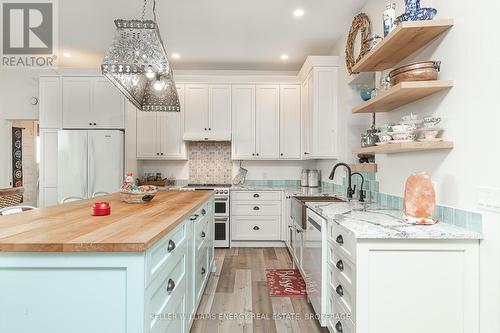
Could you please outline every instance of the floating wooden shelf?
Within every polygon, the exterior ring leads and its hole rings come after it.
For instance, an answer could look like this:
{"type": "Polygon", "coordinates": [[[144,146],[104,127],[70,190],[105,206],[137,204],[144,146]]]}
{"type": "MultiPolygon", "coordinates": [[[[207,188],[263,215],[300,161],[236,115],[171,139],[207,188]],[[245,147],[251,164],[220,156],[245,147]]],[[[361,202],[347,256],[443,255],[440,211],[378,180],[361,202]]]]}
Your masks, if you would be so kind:
{"type": "Polygon", "coordinates": [[[353,68],[353,72],[369,72],[382,71],[393,67],[416,51],[427,44],[452,27],[454,23],[452,19],[448,20],[441,20],[419,21],[403,22],[395,29],[381,42],[361,59],[353,68]]]}
{"type": "Polygon", "coordinates": [[[378,169],[376,163],[359,163],[357,164],[352,164],[348,165],[351,167],[352,172],[365,172],[376,173],[378,169]]]}
{"type": "Polygon", "coordinates": [[[402,82],[393,87],[388,90],[381,93],[372,99],[356,107],[351,111],[354,113],[387,112],[395,109],[446,89],[453,87],[453,81],[426,81],[402,82]]]}
{"type": "Polygon", "coordinates": [[[357,74],[353,74],[349,77],[348,81],[348,85],[355,87],[364,87],[362,86],[371,87],[375,87],[375,73],[373,72],[364,72],[357,74]]]}
{"type": "Polygon", "coordinates": [[[422,142],[414,141],[416,142],[398,143],[394,144],[390,143],[385,145],[364,148],[354,149],[352,154],[384,154],[399,153],[419,151],[433,150],[444,149],[453,149],[453,142],[448,141],[436,142],[422,142]]]}

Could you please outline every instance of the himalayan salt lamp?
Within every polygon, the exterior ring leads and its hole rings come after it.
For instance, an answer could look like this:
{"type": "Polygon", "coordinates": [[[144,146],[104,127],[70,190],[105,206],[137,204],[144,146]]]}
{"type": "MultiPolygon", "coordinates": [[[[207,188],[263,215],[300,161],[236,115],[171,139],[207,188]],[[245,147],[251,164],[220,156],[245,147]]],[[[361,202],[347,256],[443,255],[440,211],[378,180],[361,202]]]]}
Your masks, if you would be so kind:
{"type": "Polygon", "coordinates": [[[439,222],[433,219],[432,217],[434,213],[436,204],[436,197],[434,188],[430,176],[424,172],[418,172],[409,176],[406,182],[403,207],[404,211],[404,222],[411,224],[431,225],[439,222]]]}

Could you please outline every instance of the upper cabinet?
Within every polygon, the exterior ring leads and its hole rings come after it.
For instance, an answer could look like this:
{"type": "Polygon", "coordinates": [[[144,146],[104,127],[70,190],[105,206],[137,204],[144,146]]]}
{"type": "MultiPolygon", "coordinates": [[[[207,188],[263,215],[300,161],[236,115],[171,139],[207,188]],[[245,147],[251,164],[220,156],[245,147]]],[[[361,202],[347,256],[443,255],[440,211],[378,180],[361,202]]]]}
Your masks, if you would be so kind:
{"type": "Polygon", "coordinates": [[[238,160],[245,160],[255,158],[255,92],[256,88],[255,85],[232,85],[232,128],[234,129],[232,132],[232,159],[238,160]]]}
{"type": "Polygon", "coordinates": [[[73,77],[62,77],[62,127],[65,129],[125,129],[125,100],[119,91],[105,77],[87,77],[83,76],[73,77]]]}
{"type": "Polygon", "coordinates": [[[305,159],[333,159],[337,158],[338,125],[337,118],[338,110],[337,99],[338,101],[337,92],[338,72],[337,67],[331,66],[313,66],[304,80],[302,86],[302,124],[303,134],[302,139],[303,155],[305,159]]]}
{"type": "Polygon", "coordinates": [[[39,111],[40,119],[40,128],[45,129],[59,129],[61,126],[61,86],[59,77],[40,77],[39,87],[40,113],[39,111]]]}
{"type": "Polygon", "coordinates": [[[300,85],[280,85],[280,107],[279,116],[280,150],[280,159],[292,159],[296,160],[301,158],[301,89],[300,85]]]}
{"type": "Polygon", "coordinates": [[[185,123],[184,140],[197,141],[201,140],[222,141],[231,141],[231,85],[186,84],[185,88],[185,123]]]}
{"type": "Polygon", "coordinates": [[[279,131],[280,127],[280,114],[279,109],[280,105],[280,89],[279,85],[256,85],[256,102],[255,119],[256,123],[255,146],[255,157],[258,159],[279,159],[280,139],[279,131]]]}
{"type": "Polygon", "coordinates": [[[183,141],[184,107],[185,89],[183,85],[177,85],[177,89],[181,106],[181,112],[144,112],[137,110],[136,117],[137,115],[137,159],[148,160],[183,160],[187,159],[187,151],[185,142],[183,141]]]}

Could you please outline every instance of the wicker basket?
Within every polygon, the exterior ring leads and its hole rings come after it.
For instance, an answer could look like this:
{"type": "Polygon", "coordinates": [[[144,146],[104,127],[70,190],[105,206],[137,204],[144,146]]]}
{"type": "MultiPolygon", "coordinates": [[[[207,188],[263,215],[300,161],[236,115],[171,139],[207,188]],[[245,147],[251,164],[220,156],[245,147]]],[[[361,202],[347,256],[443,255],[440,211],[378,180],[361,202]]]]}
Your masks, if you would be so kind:
{"type": "Polygon", "coordinates": [[[16,206],[23,202],[23,195],[24,189],[21,187],[17,187],[19,188],[0,189],[0,208],[4,208],[14,206],[16,206]]]}
{"type": "Polygon", "coordinates": [[[158,191],[154,191],[143,193],[121,191],[120,194],[122,201],[126,202],[127,203],[132,203],[136,204],[147,203],[151,201],[154,197],[158,191]]]}

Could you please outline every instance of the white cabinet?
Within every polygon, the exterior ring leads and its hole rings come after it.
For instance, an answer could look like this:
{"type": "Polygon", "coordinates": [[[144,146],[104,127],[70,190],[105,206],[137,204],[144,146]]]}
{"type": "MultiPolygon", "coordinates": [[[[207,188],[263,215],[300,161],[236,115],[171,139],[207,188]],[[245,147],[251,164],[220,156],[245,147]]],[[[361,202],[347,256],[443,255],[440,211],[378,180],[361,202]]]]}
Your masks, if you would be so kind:
{"type": "Polygon", "coordinates": [[[58,160],[58,129],[40,129],[40,163],[39,178],[40,176],[39,185],[39,207],[45,207],[58,204],[57,195],[58,160]]]}
{"type": "Polygon", "coordinates": [[[125,100],[119,91],[106,78],[100,77],[90,77],[81,76],[77,77],[62,77],[62,128],[67,129],[125,129],[125,100]]]}
{"type": "Polygon", "coordinates": [[[280,120],[279,109],[280,97],[279,93],[280,89],[279,85],[256,85],[256,115],[255,156],[258,159],[266,159],[268,160],[279,159],[279,138],[280,120]]]}
{"type": "Polygon", "coordinates": [[[159,160],[183,160],[187,159],[187,151],[185,142],[183,141],[184,107],[184,85],[177,85],[177,89],[179,96],[181,107],[181,112],[149,112],[137,111],[136,115],[137,119],[137,159],[141,159],[146,160],[150,159],[159,160]]]}
{"type": "Polygon", "coordinates": [[[337,92],[338,72],[337,67],[329,67],[313,67],[302,84],[302,103],[303,135],[302,137],[303,155],[305,159],[326,159],[337,158],[337,144],[338,146],[337,129],[338,125],[337,120],[338,107],[337,102],[337,92]]]}
{"type": "Polygon", "coordinates": [[[232,159],[237,160],[245,160],[254,158],[255,156],[255,85],[232,85],[232,92],[232,159]]]}
{"type": "Polygon", "coordinates": [[[185,132],[183,138],[186,140],[199,141],[197,140],[227,141],[231,140],[231,85],[187,84],[185,90],[185,132]]]}
{"type": "Polygon", "coordinates": [[[59,129],[61,126],[61,86],[59,77],[40,77],[39,86],[39,95],[40,107],[39,111],[40,119],[40,129],[59,129]]]}
{"type": "Polygon", "coordinates": [[[301,159],[301,89],[300,85],[280,85],[280,115],[279,119],[280,147],[280,159],[301,159]]]}

